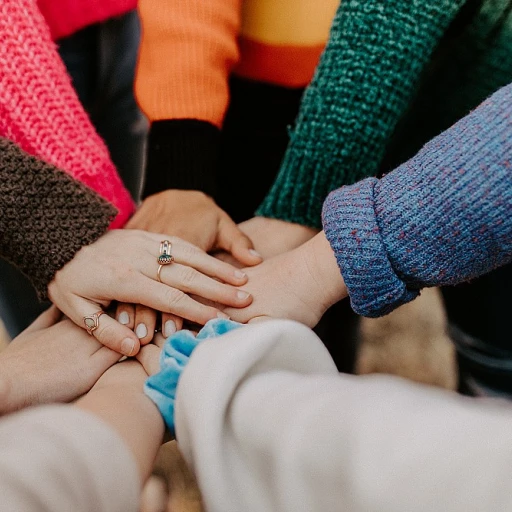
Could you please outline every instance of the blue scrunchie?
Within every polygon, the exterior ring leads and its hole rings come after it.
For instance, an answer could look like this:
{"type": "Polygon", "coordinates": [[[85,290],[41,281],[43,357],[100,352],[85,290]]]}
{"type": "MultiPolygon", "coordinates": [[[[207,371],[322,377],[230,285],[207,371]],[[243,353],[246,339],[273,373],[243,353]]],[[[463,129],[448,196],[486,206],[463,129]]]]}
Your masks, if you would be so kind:
{"type": "Polygon", "coordinates": [[[173,436],[175,432],[174,423],[174,407],[177,387],[179,379],[193,351],[201,341],[219,336],[239,327],[243,324],[224,319],[213,319],[206,323],[196,336],[189,330],[180,330],[168,338],[162,350],[160,357],[160,371],[147,379],[144,388],[145,393],[157,406],[173,436]]]}

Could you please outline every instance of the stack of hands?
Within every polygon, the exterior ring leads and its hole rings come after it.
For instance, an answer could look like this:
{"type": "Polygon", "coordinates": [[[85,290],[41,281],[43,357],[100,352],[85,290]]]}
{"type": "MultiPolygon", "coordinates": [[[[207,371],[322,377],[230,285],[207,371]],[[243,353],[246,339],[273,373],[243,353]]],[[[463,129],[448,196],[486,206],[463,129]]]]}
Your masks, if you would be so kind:
{"type": "Polygon", "coordinates": [[[89,390],[103,374],[124,356],[137,358],[147,375],[158,370],[158,349],[164,339],[184,327],[197,331],[208,321],[215,318],[227,318],[244,323],[271,317],[294,319],[313,328],[328,308],[347,294],[332,251],[324,235],[310,228],[278,220],[256,217],[237,226],[208,196],[196,191],[170,190],[148,198],[123,230],[112,230],[90,245],[82,248],[70,262],[58,272],[47,289],[54,306],[13,341],[1,355],[0,412],[5,413],[35,404],[72,401],[89,390]],[[169,240],[173,259],[172,263],[162,266],[158,276],[160,245],[163,240],[169,240]],[[103,311],[108,312],[97,317],[97,324],[88,335],[84,318],[103,311]],[[140,350],[153,341],[148,350],[140,350]]]}

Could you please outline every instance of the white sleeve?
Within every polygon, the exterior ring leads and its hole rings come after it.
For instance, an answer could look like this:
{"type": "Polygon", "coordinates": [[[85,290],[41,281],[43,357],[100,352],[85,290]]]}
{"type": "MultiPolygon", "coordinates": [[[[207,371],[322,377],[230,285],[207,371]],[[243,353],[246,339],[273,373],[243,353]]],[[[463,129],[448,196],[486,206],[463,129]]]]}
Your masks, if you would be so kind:
{"type": "Polygon", "coordinates": [[[176,407],[177,439],[182,452],[196,474],[207,512],[271,511],[276,512],[318,511],[369,512],[431,512],[435,510],[454,512],[512,511],[510,476],[512,469],[512,411],[509,403],[466,398],[453,393],[423,386],[390,376],[357,376],[338,374],[322,343],[312,331],[294,322],[276,320],[247,326],[201,344],[192,355],[179,383],[176,407]]]}
{"type": "Polygon", "coordinates": [[[0,509],[4,512],[137,512],[139,503],[140,481],[135,461],[121,439],[105,424],[90,414],[70,405],[55,405],[32,408],[0,419],[0,509]]]}

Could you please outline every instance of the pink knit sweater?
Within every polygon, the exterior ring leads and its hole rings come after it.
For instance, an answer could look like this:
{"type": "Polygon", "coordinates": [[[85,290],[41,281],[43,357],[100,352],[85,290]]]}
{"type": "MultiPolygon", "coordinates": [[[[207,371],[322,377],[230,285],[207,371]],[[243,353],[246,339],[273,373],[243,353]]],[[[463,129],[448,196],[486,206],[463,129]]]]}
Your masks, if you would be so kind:
{"type": "Polygon", "coordinates": [[[38,5],[50,28],[51,34],[54,40],[67,36],[91,24],[103,21],[109,18],[123,14],[136,8],[137,0],[37,0],[38,5]]]}
{"type": "Polygon", "coordinates": [[[111,227],[121,227],[127,221],[134,209],[133,201],[122,183],[103,141],[97,133],[80,103],[63,64],[52,41],[48,27],[34,0],[0,0],[0,135],[13,141],[26,151],[58,167],[96,191],[115,206],[119,212],[111,227]]]}

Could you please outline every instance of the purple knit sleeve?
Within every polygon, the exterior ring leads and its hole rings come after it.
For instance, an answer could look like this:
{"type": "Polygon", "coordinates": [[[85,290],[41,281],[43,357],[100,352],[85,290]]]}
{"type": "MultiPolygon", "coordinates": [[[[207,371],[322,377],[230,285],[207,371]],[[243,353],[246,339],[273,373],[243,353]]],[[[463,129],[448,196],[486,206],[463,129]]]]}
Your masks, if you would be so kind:
{"type": "Polygon", "coordinates": [[[359,314],[372,317],[380,316],[415,298],[422,287],[449,285],[472,279],[512,260],[512,84],[501,89],[479,107],[448,130],[429,142],[415,157],[381,179],[371,178],[333,192],[326,199],[323,209],[323,224],[325,233],[336,255],[337,261],[348,289],[353,309],[359,314]]]}

